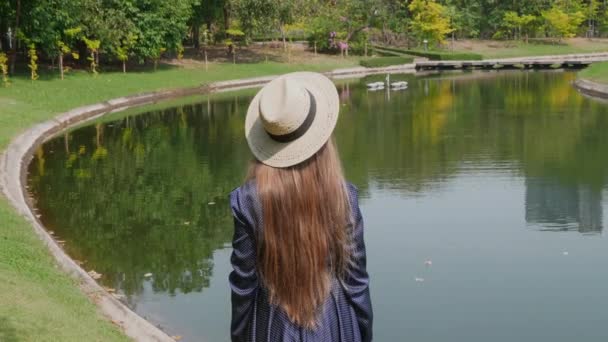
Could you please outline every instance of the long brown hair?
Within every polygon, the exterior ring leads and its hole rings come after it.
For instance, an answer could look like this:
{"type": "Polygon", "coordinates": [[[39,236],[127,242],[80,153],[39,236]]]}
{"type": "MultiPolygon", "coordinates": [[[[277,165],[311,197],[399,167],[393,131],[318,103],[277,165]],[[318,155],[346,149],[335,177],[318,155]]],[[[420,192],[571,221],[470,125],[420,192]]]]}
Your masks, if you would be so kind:
{"type": "Polygon", "coordinates": [[[248,178],[255,180],[263,212],[263,231],[257,254],[258,270],[264,285],[268,289],[271,303],[280,306],[292,321],[302,327],[315,328],[317,311],[329,295],[333,275],[341,279],[347,270],[350,258],[350,235],[348,230],[350,215],[350,208],[347,191],[337,150],[331,139],[321,150],[304,162],[288,168],[274,168],[255,161],[250,170],[248,178]]]}

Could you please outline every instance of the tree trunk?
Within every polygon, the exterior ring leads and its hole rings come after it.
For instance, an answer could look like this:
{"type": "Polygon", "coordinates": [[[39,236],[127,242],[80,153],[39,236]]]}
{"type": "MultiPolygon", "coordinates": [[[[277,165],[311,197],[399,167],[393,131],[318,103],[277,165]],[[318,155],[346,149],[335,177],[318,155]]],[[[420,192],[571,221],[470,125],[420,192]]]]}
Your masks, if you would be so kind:
{"type": "Polygon", "coordinates": [[[205,68],[206,71],[208,71],[208,62],[207,51],[205,47],[204,52],[205,68]]]}
{"type": "MultiPolygon", "coordinates": [[[[10,75],[14,75],[16,59],[17,57],[17,51],[18,41],[17,37],[13,43],[13,45],[11,50],[10,75]]],[[[21,1],[17,0],[16,5],[15,26],[14,32],[15,38],[19,28],[20,19],[21,5],[21,1]]]]}
{"type": "Polygon", "coordinates": [[[200,25],[199,23],[195,23],[193,26],[193,43],[194,47],[198,50],[200,46],[200,25]]]}
{"type": "Polygon", "coordinates": [[[59,57],[59,65],[61,80],[65,79],[64,78],[64,74],[63,57],[63,52],[60,52],[59,57]]]}
{"type": "Polygon", "coordinates": [[[228,4],[225,4],[223,8],[224,29],[227,30],[230,28],[230,15],[228,7],[228,4]]]}
{"type": "Polygon", "coordinates": [[[126,73],[126,60],[123,60],[122,63],[122,67],[123,73],[126,73]]]}
{"type": "Polygon", "coordinates": [[[282,39],[283,45],[283,47],[284,51],[287,51],[287,47],[285,31],[282,24],[281,26],[280,24],[280,31],[282,39]]]}
{"type": "Polygon", "coordinates": [[[454,51],[455,38],[455,34],[453,30],[452,32],[451,39],[451,50],[454,51]]]}

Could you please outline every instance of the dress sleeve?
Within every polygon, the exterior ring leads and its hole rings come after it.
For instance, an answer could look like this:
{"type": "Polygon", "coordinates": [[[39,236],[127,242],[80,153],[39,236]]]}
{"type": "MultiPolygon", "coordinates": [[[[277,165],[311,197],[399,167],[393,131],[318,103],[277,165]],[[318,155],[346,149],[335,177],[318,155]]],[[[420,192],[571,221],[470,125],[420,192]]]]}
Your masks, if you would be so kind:
{"type": "Polygon", "coordinates": [[[363,342],[368,342],[372,340],[372,336],[373,314],[369,288],[369,277],[366,268],[366,255],[364,239],[364,228],[363,219],[359,208],[356,188],[352,185],[349,191],[352,199],[351,208],[354,222],[353,231],[354,248],[351,256],[352,260],[352,265],[345,280],[345,291],[357,317],[357,321],[363,342]]]}
{"type": "Polygon", "coordinates": [[[255,308],[255,303],[258,287],[258,279],[256,267],[256,253],[255,240],[251,220],[247,220],[246,216],[241,209],[242,207],[243,197],[238,189],[230,194],[230,200],[232,213],[234,217],[234,234],[232,243],[233,249],[231,257],[231,262],[233,269],[229,276],[229,280],[231,288],[232,315],[231,324],[231,337],[232,341],[246,341],[250,327],[255,308]]]}

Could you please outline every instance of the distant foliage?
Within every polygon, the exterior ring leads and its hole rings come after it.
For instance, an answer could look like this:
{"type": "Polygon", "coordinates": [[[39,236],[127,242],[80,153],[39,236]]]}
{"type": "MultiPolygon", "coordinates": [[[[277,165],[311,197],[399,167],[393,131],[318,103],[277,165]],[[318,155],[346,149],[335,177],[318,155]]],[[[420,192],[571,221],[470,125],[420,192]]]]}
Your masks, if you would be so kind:
{"type": "Polygon", "coordinates": [[[8,58],[6,54],[0,52],[0,72],[2,75],[2,82],[5,87],[11,84],[10,83],[8,76],[8,58]]]}
{"type": "Polygon", "coordinates": [[[90,64],[90,69],[93,74],[96,75],[98,74],[97,67],[98,54],[101,43],[101,41],[99,40],[93,39],[89,39],[85,37],[83,39],[90,54],[87,58],[90,64]]]}
{"type": "Polygon", "coordinates": [[[411,13],[412,18],[410,22],[410,29],[420,44],[423,40],[427,40],[429,44],[441,44],[445,40],[445,36],[453,31],[450,22],[446,8],[434,0],[412,0],[408,7],[411,13]]]}
{"type": "Polygon", "coordinates": [[[396,65],[409,64],[413,62],[413,58],[409,57],[388,56],[390,57],[379,57],[364,59],[360,60],[360,65],[366,67],[370,68],[375,67],[382,67],[396,65]]]}
{"type": "Polygon", "coordinates": [[[455,53],[449,52],[429,51],[409,50],[405,50],[408,54],[427,58],[430,60],[482,60],[483,56],[478,54],[472,53],[455,53]]]}
{"type": "Polygon", "coordinates": [[[28,56],[30,59],[28,66],[30,68],[31,74],[31,80],[33,81],[38,79],[39,78],[38,71],[38,63],[37,65],[38,58],[36,49],[36,45],[34,43],[30,43],[28,46],[28,56]]]}
{"type": "Polygon", "coordinates": [[[556,38],[567,38],[574,37],[580,25],[585,19],[585,17],[582,11],[572,11],[568,12],[562,8],[559,4],[555,4],[552,8],[542,13],[542,15],[546,22],[547,26],[556,38]]]}
{"type": "Polygon", "coordinates": [[[121,63],[125,72],[128,63],[157,64],[162,56],[182,58],[186,46],[192,45],[199,50],[201,45],[232,43],[247,44],[256,39],[279,39],[286,55],[290,53],[288,39],[308,39],[310,46],[320,52],[362,55],[372,42],[393,45],[420,47],[426,39],[431,49],[446,46],[446,39],[475,38],[511,39],[528,41],[528,38],[543,39],[554,42],[568,37],[608,37],[608,0],[535,0],[519,1],[477,0],[234,0],[13,0],[2,0],[0,4],[0,27],[1,51],[9,56],[17,56],[18,64],[9,57],[9,74],[13,64],[20,65],[30,64],[28,50],[30,43],[35,44],[38,58],[49,64],[78,63],[79,53],[88,57],[82,59],[95,74],[99,69],[99,63],[121,63]],[[91,49],[87,47],[84,38],[99,42],[91,61],[91,49]],[[12,31],[12,45],[18,51],[9,51],[8,29],[12,31]]]}

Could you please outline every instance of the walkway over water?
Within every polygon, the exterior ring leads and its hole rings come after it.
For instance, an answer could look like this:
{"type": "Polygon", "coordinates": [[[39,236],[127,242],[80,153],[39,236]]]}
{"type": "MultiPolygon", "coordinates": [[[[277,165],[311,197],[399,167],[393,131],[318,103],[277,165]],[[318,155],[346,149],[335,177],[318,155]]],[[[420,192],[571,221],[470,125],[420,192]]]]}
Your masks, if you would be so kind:
{"type": "Polygon", "coordinates": [[[524,69],[571,68],[583,68],[594,62],[604,61],[608,61],[608,52],[602,52],[600,53],[576,54],[541,56],[477,60],[441,61],[417,61],[414,66],[418,70],[475,69],[501,69],[505,68],[518,69],[524,69]]]}

